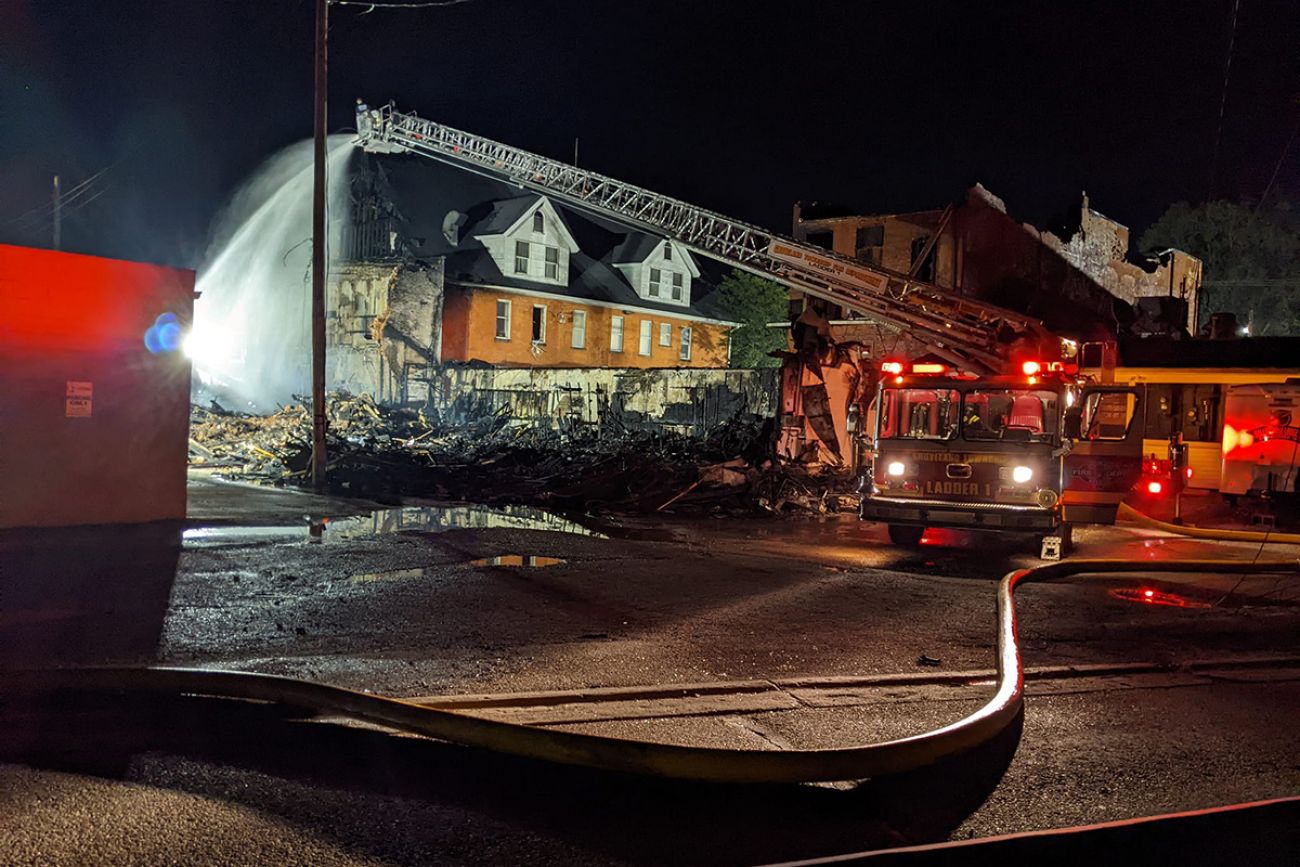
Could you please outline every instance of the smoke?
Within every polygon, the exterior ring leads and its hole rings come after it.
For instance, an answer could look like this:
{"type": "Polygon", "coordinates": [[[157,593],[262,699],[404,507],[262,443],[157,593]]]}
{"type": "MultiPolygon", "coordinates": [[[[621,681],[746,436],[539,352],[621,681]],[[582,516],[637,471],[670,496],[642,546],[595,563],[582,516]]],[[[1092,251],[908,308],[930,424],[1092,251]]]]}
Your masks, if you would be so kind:
{"type": "MultiPolygon", "coordinates": [[[[261,411],[310,393],[311,228],[314,156],[310,139],[289,147],[267,160],[233,197],[219,223],[218,236],[198,274],[194,324],[185,346],[194,363],[197,391],[207,389],[261,411]]],[[[332,265],[340,257],[343,223],[349,218],[347,170],[353,148],[351,135],[334,135],[327,142],[328,263],[332,265]]]]}

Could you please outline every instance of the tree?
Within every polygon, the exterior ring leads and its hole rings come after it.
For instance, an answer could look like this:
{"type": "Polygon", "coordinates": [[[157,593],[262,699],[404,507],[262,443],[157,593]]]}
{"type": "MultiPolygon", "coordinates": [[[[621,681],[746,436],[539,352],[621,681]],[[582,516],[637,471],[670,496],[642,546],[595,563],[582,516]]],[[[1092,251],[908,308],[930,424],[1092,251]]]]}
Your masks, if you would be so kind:
{"type": "Polygon", "coordinates": [[[1252,325],[1252,334],[1300,334],[1300,239],[1295,230],[1296,216],[1285,202],[1263,212],[1227,201],[1212,201],[1195,207],[1183,201],[1175,204],[1140,238],[1143,250],[1159,250],[1174,247],[1201,258],[1206,268],[1201,296],[1200,322],[1208,322],[1209,314],[1222,311],[1235,312],[1240,323],[1252,325]]]}
{"type": "Polygon", "coordinates": [[[732,333],[730,366],[734,368],[757,368],[779,366],[779,360],[768,355],[771,351],[787,348],[787,331],[782,328],[768,328],[769,323],[786,321],[789,315],[788,290],[781,285],[735,268],[720,284],[717,296],[717,306],[726,318],[741,324],[732,333]]]}

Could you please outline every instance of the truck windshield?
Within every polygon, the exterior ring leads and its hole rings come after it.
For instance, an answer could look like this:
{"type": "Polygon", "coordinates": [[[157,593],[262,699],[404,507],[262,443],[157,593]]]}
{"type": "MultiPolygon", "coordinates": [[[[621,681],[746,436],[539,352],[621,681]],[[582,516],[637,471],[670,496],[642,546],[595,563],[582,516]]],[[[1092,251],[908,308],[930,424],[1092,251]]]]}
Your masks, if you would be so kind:
{"type": "Polygon", "coordinates": [[[1030,442],[1051,442],[1056,433],[1058,396],[1054,391],[1021,389],[972,389],[965,394],[962,416],[963,438],[970,440],[1000,440],[1009,438],[1008,431],[1024,431],[1030,442]]]}
{"type": "Polygon", "coordinates": [[[879,427],[881,439],[911,439],[944,440],[952,439],[957,434],[959,410],[961,404],[959,392],[952,389],[933,389],[912,388],[908,389],[886,389],[882,391],[879,427]]]}

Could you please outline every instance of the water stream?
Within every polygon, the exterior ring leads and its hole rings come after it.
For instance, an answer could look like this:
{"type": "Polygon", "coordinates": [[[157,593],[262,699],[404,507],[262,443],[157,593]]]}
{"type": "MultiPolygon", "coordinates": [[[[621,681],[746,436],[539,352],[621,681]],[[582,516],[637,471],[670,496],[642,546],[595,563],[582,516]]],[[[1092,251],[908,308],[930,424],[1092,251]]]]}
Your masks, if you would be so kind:
{"type": "MultiPolygon", "coordinates": [[[[212,394],[232,408],[267,411],[310,391],[310,269],[313,172],[311,140],[294,144],[267,160],[237,192],[225,212],[205,265],[199,269],[193,327],[184,347],[194,362],[196,397],[212,394]]],[[[348,217],[347,167],[354,148],[351,135],[334,135],[327,142],[328,248],[331,265],[341,252],[343,221],[348,217]]]]}

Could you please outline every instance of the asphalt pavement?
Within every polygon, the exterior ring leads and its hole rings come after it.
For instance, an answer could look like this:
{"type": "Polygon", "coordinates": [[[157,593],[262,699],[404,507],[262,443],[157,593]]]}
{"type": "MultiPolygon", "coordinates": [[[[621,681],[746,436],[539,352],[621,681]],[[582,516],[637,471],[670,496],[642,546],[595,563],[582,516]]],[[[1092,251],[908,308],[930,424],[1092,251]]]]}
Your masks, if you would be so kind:
{"type": "MultiPolygon", "coordinates": [[[[755,863],[1094,822],[1295,794],[1300,788],[1300,669],[1285,662],[1200,676],[1180,669],[1190,662],[1300,657],[1300,582],[1294,578],[1141,574],[1143,561],[1191,557],[1250,559],[1298,556],[1295,547],[1208,543],[1120,527],[1080,532],[1078,556],[1129,558],[1135,573],[1029,586],[1018,597],[1026,665],[1052,667],[1150,663],[1161,671],[1142,677],[1076,678],[1031,685],[1022,728],[965,763],[857,784],[754,789],[667,784],[508,760],[331,721],[207,707],[70,707],[38,723],[26,708],[0,746],[0,838],[11,863],[85,863],[87,852],[102,852],[101,863],[720,863],[755,863]]],[[[772,702],[721,699],[710,706],[624,705],[544,724],[627,737],[770,750],[850,745],[924,731],[956,720],[984,699],[965,690],[796,693],[786,686],[801,679],[854,679],[901,672],[958,673],[992,668],[995,582],[1008,570],[1038,563],[1032,539],[936,531],[914,552],[891,548],[881,528],[844,518],[600,520],[529,510],[431,504],[395,509],[195,478],[189,527],[149,532],[9,534],[0,539],[8,565],[0,612],[0,658],[6,665],[160,663],[280,673],[405,697],[763,681],[777,685],[772,702]]]]}

